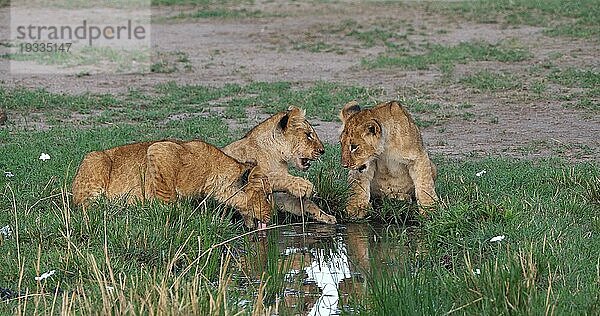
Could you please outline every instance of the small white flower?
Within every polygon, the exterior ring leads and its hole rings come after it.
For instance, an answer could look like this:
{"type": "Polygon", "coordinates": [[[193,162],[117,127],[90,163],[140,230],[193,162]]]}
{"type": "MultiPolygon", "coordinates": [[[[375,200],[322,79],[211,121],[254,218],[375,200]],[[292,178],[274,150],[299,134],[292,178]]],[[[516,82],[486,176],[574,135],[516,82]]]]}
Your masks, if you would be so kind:
{"type": "Polygon", "coordinates": [[[0,228],[0,235],[2,235],[6,238],[8,238],[12,235],[12,231],[9,225],[3,226],[5,227],[0,228]]]}
{"type": "Polygon", "coordinates": [[[51,271],[43,273],[40,277],[36,276],[35,279],[36,281],[40,281],[46,279],[54,274],[55,274],[55,270],[51,270],[51,271]]]}
{"type": "Polygon", "coordinates": [[[496,236],[490,239],[490,242],[499,242],[503,240],[504,238],[505,240],[505,235],[498,235],[500,236],[496,236]]]}
{"type": "Polygon", "coordinates": [[[251,301],[247,300],[241,300],[236,304],[240,307],[244,307],[251,303],[251,301]]]}
{"type": "Polygon", "coordinates": [[[14,174],[12,172],[8,171],[4,171],[4,173],[5,177],[10,178],[10,177],[14,177],[14,174]]]}
{"type": "Polygon", "coordinates": [[[106,288],[108,292],[112,292],[114,289],[114,287],[110,286],[106,286],[106,288]]]}
{"type": "Polygon", "coordinates": [[[39,158],[40,160],[45,161],[50,159],[50,155],[45,153],[41,153],[40,157],[39,158]]]}
{"type": "Polygon", "coordinates": [[[476,269],[472,272],[476,275],[480,275],[481,273],[480,269],[478,268],[476,269]]]}
{"type": "Polygon", "coordinates": [[[486,170],[482,170],[476,173],[477,178],[478,177],[480,177],[485,174],[486,174],[486,170]]]}

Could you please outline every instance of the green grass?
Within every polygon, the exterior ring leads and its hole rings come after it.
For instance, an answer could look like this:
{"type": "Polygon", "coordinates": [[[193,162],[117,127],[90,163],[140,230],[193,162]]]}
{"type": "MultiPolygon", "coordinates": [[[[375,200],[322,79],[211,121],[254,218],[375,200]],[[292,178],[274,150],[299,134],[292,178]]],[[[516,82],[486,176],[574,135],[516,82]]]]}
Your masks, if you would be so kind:
{"type": "Polygon", "coordinates": [[[148,71],[147,66],[150,61],[150,52],[146,49],[142,48],[135,50],[116,49],[109,47],[95,47],[86,46],[79,48],[71,47],[69,52],[59,52],[47,53],[43,52],[21,53],[9,53],[0,55],[1,58],[18,61],[32,61],[44,65],[56,65],[65,68],[81,66],[100,65],[117,73],[122,73],[141,72],[148,71]]]}
{"type": "Polygon", "coordinates": [[[587,111],[594,113],[600,111],[600,73],[594,69],[584,69],[570,68],[560,69],[555,67],[546,75],[549,82],[568,88],[563,90],[568,92],[564,93],[558,95],[558,100],[565,101],[564,106],[587,111]]]}
{"type": "Polygon", "coordinates": [[[337,118],[340,105],[352,99],[365,100],[371,96],[381,94],[380,90],[373,90],[359,87],[345,86],[334,83],[318,82],[310,87],[297,89],[291,82],[276,82],[272,83],[257,82],[244,86],[230,84],[220,88],[215,88],[200,86],[181,86],[174,84],[160,85],[158,91],[163,94],[154,101],[162,105],[174,104],[203,103],[210,100],[216,100],[226,97],[232,98],[221,103],[231,113],[236,113],[236,116],[245,117],[244,109],[250,106],[258,106],[262,108],[268,113],[274,113],[285,110],[292,105],[303,107],[309,115],[327,121],[331,121],[337,118]]]}
{"type": "Polygon", "coordinates": [[[396,30],[405,28],[405,25],[397,21],[375,22],[369,25],[364,25],[354,20],[350,19],[349,20],[345,20],[338,24],[324,27],[321,32],[332,34],[339,34],[349,38],[351,38],[360,43],[360,47],[367,48],[379,45],[389,48],[399,48],[404,44],[408,44],[407,38],[407,34],[412,32],[410,30],[406,33],[400,33],[396,30]]]}
{"type": "MultiPolygon", "coordinates": [[[[223,302],[211,303],[209,298],[225,295],[232,300],[244,298],[254,302],[253,295],[259,291],[259,287],[229,288],[232,276],[229,272],[222,274],[234,253],[228,250],[250,251],[248,243],[242,238],[212,252],[208,247],[243,233],[241,219],[231,210],[213,202],[186,201],[173,205],[155,204],[128,206],[120,202],[101,201],[84,213],[69,204],[71,182],[78,164],[85,153],[135,141],[169,138],[191,139],[201,138],[217,145],[223,145],[231,141],[227,127],[218,117],[170,123],[158,129],[152,124],[129,124],[85,130],[64,126],[46,131],[0,130],[0,170],[13,172],[14,178],[0,177],[0,224],[9,225],[14,233],[11,237],[0,236],[0,246],[4,255],[0,259],[0,287],[21,293],[46,293],[33,299],[27,307],[15,300],[0,306],[0,314],[25,313],[50,313],[55,289],[59,289],[58,303],[76,293],[85,293],[85,297],[74,296],[70,310],[89,314],[96,312],[122,314],[132,312],[132,308],[143,313],[160,310],[175,312],[183,301],[193,313],[207,314],[234,312],[241,310],[236,304],[223,302]],[[36,282],[33,277],[54,269],[57,274],[46,281],[36,282]],[[50,154],[51,159],[44,162],[38,159],[42,151],[50,154]]],[[[265,296],[273,296],[284,276],[269,270],[270,287],[262,290],[265,296]]],[[[278,253],[269,254],[270,260],[278,261],[278,253]]]]}
{"type": "Polygon", "coordinates": [[[403,22],[397,21],[375,22],[367,24],[363,24],[349,18],[338,23],[320,25],[310,28],[304,32],[304,38],[291,41],[293,49],[298,50],[303,50],[315,53],[318,52],[333,52],[339,54],[344,54],[349,50],[354,50],[362,48],[369,48],[377,46],[381,46],[387,49],[395,52],[406,51],[410,48],[414,48],[415,44],[408,40],[408,35],[415,32],[409,30],[405,32],[398,32],[398,30],[407,28],[403,22]]]}
{"type": "Polygon", "coordinates": [[[600,112],[600,89],[595,89],[579,97],[575,104],[570,106],[579,109],[581,109],[593,112],[600,112]]]}
{"type": "Polygon", "coordinates": [[[20,88],[10,90],[0,86],[0,97],[3,101],[3,107],[10,110],[45,110],[47,111],[58,108],[63,108],[72,111],[82,111],[89,110],[93,108],[106,108],[118,105],[118,99],[110,95],[95,95],[87,94],[75,96],[62,93],[51,93],[43,89],[31,90],[20,88]]]}
{"type": "Polygon", "coordinates": [[[537,81],[533,83],[531,89],[536,95],[541,95],[545,92],[546,92],[548,88],[546,83],[542,81],[537,81]]]}
{"type": "Polygon", "coordinates": [[[261,17],[272,16],[272,15],[264,13],[259,10],[235,9],[228,9],[222,8],[212,9],[204,8],[196,11],[192,13],[182,13],[179,15],[173,17],[174,19],[189,18],[217,18],[228,19],[251,18],[257,18],[261,17]]]}
{"type": "Polygon", "coordinates": [[[518,48],[512,48],[480,42],[465,42],[454,46],[430,45],[426,48],[426,52],[418,55],[396,54],[384,53],[373,59],[363,59],[362,64],[368,68],[383,68],[394,67],[407,70],[425,70],[430,69],[433,64],[441,68],[448,67],[452,68],[455,63],[465,63],[475,61],[521,62],[528,59],[532,56],[527,50],[518,48]]]}
{"type": "Polygon", "coordinates": [[[190,61],[187,53],[179,51],[173,52],[158,52],[153,56],[152,61],[153,62],[150,68],[150,72],[161,73],[171,73],[181,71],[192,71],[192,65],[190,61]]]}
{"type": "Polygon", "coordinates": [[[597,89],[600,88],[600,72],[592,69],[582,69],[568,68],[566,69],[554,69],[548,76],[551,81],[568,87],[593,88],[597,89]]]}
{"type": "MultiPolygon", "coordinates": [[[[102,200],[85,213],[69,204],[69,190],[76,168],[85,153],[131,142],[167,138],[193,139],[198,137],[221,147],[236,138],[221,117],[191,117],[156,125],[156,112],[151,111],[153,99],[169,108],[187,111],[187,107],[225,98],[238,101],[251,97],[255,102],[282,105],[297,98],[315,106],[352,95],[358,91],[324,83],[301,89],[288,83],[256,83],[245,86],[231,85],[218,88],[197,86],[161,85],[150,95],[137,91],[119,97],[53,94],[42,90],[1,90],[10,110],[48,112],[62,105],[73,111],[91,111],[96,103],[108,109],[115,107],[141,112],[137,121],[118,122],[109,127],[96,123],[84,130],[63,122],[46,131],[24,130],[13,125],[0,129],[0,171],[10,171],[14,177],[0,176],[0,228],[9,225],[14,233],[8,238],[0,234],[0,288],[30,294],[19,300],[11,299],[0,305],[0,314],[102,313],[107,314],[157,313],[209,314],[258,313],[282,297],[285,287],[303,288],[303,278],[296,278],[291,286],[286,276],[295,262],[276,247],[285,235],[268,234],[265,241],[243,236],[220,247],[210,247],[245,232],[240,218],[231,210],[211,201],[203,203],[187,200],[175,205],[153,204],[126,206],[120,202],[102,200]],[[54,269],[57,273],[43,282],[34,281],[34,276],[54,269]],[[38,159],[41,152],[50,153],[51,159],[45,162],[38,159]]],[[[600,310],[600,216],[600,169],[597,161],[575,163],[559,159],[523,160],[497,157],[453,159],[434,156],[438,168],[437,191],[443,202],[425,218],[418,216],[415,205],[387,200],[378,202],[368,221],[385,227],[379,236],[365,240],[372,260],[364,264],[354,261],[365,282],[342,298],[343,312],[382,315],[398,313],[439,314],[447,313],[496,315],[503,314],[598,314],[600,310]],[[507,239],[495,244],[488,239],[503,234],[507,239]],[[488,173],[476,176],[483,169],[488,173]]],[[[324,156],[305,174],[315,185],[318,205],[344,220],[343,208],[347,194],[346,171],[339,165],[340,146],[328,145],[324,156]]],[[[419,116],[443,111],[443,105],[410,98],[404,102],[419,116]]],[[[287,306],[280,300],[282,314],[298,314],[305,305],[287,306]]],[[[280,214],[275,219],[281,223],[299,222],[297,217],[280,214]]],[[[351,238],[344,241],[350,255],[360,250],[351,238]]],[[[308,293],[300,295],[306,304],[312,300],[308,293]]],[[[470,103],[458,106],[470,110],[470,103]]],[[[331,111],[341,104],[331,105],[331,111]]]]}
{"type": "Polygon", "coordinates": [[[554,36],[563,36],[589,38],[596,38],[600,33],[599,23],[600,9],[596,0],[583,0],[571,1],[549,0],[542,1],[520,0],[477,0],[473,1],[447,2],[438,3],[431,8],[448,13],[457,14],[480,23],[502,23],[512,25],[529,25],[546,27],[545,33],[554,36]]]}
{"type": "Polygon", "coordinates": [[[192,7],[193,8],[187,8],[178,15],[172,16],[166,18],[158,17],[156,21],[162,21],[176,19],[234,19],[257,18],[279,16],[276,14],[272,14],[263,12],[260,10],[253,10],[245,8],[236,8],[233,6],[242,5],[254,5],[254,0],[227,0],[223,1],[207,0],[201,0],[197,1],[193,0],[152,0],[152,5],[157,6],[168,6],[170,5],[192,7]]]}
{"type": "Polygon", "coordinates": [[[475,74],[460,79],[460,82],[465,85],[474,89],[482,91],[500,91],[507,90],[520,89],[522,86],[518,79],[513,76],[507,74],[501,73],[497,73],[486,71],[482,71],[475,74]]]}
{"type": "Polygon", "coordinates": [[[342,55],[346,53],[345,49],[334,44],[327,43],[323,41],[307,41],[303,42],[293,42],[292,44],[294,49],[299,50],[303,50],[308,51],[314,53],[325,52],[327,53],[332,52],[337,54],[342,55]]]}
{"type": "MultiPolygon", "coordinates": [[[[459,308],[463,314],[486,314],[535,313],[551,308],[558,314],[596,313],[600,307],[597,289],[600,281],[597,277],[600,221],[595,211],[600,204],[600,172],[597,164],[583,163],[572,165],[559,160],[528,161],[491,158],[476,161],[439,159],[438,191],[445,205],[431,213],[430,218],[415,221],[418,244],[400,252],[389,251],[373,258],[372,265],[361,271],[366,280],[366,293],[349,297],[352,308],[371,314],[385,315],[398,308],[408,313],[440,314],[459,308]],[[507,239],[497,244],[489,242],[490,237],[505,234],[507,239]],[[483,168],[489,171],[480,178],[474,175],[483,168]]],[[[124,128],[114,130],[105,128],[81,133],[65,130],[33,133],[13,133],[13,142],[2,145],[1,165],[16,175],[2,180],[3,195],[0,201],[0,223],[8,223],[19,236],[0,239],[0,245],[5,253],[0,271],[0,287],[19,288],[32,294],[52,291],[59,286],[58,302],[65,299],[62,293],[85,293],[85,297],[74,301],[75,307],[83,311],[100,310],[123,313],[128,305],[140,310],[172,310],[177,307],[170,301],[185,302],[185,308],[197,308],[204,313],[214,312],[207,297],[226,291],[228,304],[217,305],[222,312],[239,310],[235,302],[244,298],[252,301],[259,288],[249,287],[245,277],[228,279],[227,275],[237,274],[235,265],[229,266],[224,278],[218,275],[228,262],[216,252],[200,270],[194,263],[212,245],[241,233],[240,221],[232,219],[232,213],[214,204],[199,208],[187,201],[179,205],[154,204],[130,207],[118,203],[103,201],[85,215],[63,203],[78,158],[85,152],[119,142],[159,137],[124,128]],[[55,276],[39,284],[31,278],[51,269],[58,271],[55,276]],[[40,150],[51,152],[52,159],[43,163],[36,159],[40,150]],[[16,217],[13,202],[21,214],[16,217]],[[68,141],[73,141],[80,146],[70,146],[68,141]]],[[[313,167],[309,177],[315,182],[321,201],[338,214],[343,203],[344,171],[338,166],[339,148],[329,146],[326,157],[313,167]]],[[[269,278],[262,298],[267,305],[282,291],[288,265],[271,239],[252,270],[269,278]]],[[[415,209],[386,201],[372,220],[387,212],[388,237],[410,244],[398,230],[406,229],[406,216],[413,217],[415,209]]],[[[36,301],[41,312],[50,308],[53,297],[51,293],[47,298],[34,296],[27,307],[17,301],[10,301],[0,307],[5,313],[13,313],[19,307],[31,312],[36,301]]],[[[241,250],[255,252],[258,244],[242,239],[223,248],[226,254],[241,250]]]]}
{"type": "Polygon", "coordinates": [[[358,30],[353,30],[349,32],[346,36],[352,37],[361,42],[362,42],[364,47],[372,47],[379,43],[394,49],[397,46],[394,42],[395,39],[406,39],[406,34],[402,35],[383,29],[376,27],[374,29],[362,31],[358,30]]]}
{"type": "MultiPolygon", "coordinates": [[[[470,315],[538,314],[548,311],[554,314],[596,314],[600,309],[600,293],[596,290],[600,284],[600,257],[597,250],[600,245],[600,238],[594,235],[600,231],[600,219],[595,211],[600,204],[600,171],[597,164],[570,164],[556,160],[532,161],[491,158],[474,161],[440,160],[438,164],[441,177],[438,181],[438,193],[446,198],[446,205],[431,213],[419,229],[416,254],[400,255],[395,258],[386,258],[386,268],[382,269],[381,261],[374,259],[364,272],[367,276],[367,299],[358,298],[356,303],[361,311],[376,315],[388,315],[392,313],[437,315],[452,312],[470,315]],[[489,241],[493,236],[506,235],[505,239],[497,243],[489,241]],[[488,170],[481,178],[474,175],[481,170],[488,170]]],[[[407,239],[399,238],[401,243],[410,243],[407,239]]]]}
{"type": "Polygon", "coordinates": [[[245,107],[258,106],[270,114],[285,110],[292,105],[304,107],[310,117],[315,117],[327,121],[337,120],[339,108],[349,100],[367,101],[382,95],[382,90],[341,85],[336,83],[320,82],[305,88],[300,88],[289,82],[277,82],[271,83],[257,82],[246,85],[229,84],[219,87],[192,85],[179,85],[172,82],[157,85],[152,95],[133,90],[123,95],[106,95],[86,94],[78,96],[52,93],[42,89],[34,90],[0,88],[0,97],[5,108],[16,112],[43,111],[45,116],[57,121],[69,122],[73,112],[89,115],[82,124],[87,125],[102,123],[131,122],[129,123],[152,122],[165,123],[171,117],[178,115],[205,115],[214,106],[224,106],[230,118],[242,119],[246,117],[245,107]]]}
{"type": "Polygon", "coordinates": [[[252,0],[151,0],[151,5],[193,5],[202,6],[222,4],[252,4],[255,2],[252,0]]]}

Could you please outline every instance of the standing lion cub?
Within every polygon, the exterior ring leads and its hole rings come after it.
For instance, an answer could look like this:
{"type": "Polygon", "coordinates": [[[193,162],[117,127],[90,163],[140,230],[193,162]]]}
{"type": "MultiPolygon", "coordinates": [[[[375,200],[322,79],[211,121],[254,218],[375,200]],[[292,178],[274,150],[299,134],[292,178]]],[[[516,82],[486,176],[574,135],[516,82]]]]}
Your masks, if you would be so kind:
{"type": "Polygon", "coordinates": [[[175,141],[144,142],[121,146],[102,151],[97,151],[87,154],[80,165],[73,183],[73,200],[76,205],[85,205],[92,199],[104,194],[108,198],[127,196],[129,201],[157,198],[164,201],[173,201],[179,196],[190,196],[211,195],[219,201],[235,208],[244,216],[246,226],[253,227],[255,218],[264,223],[270,222],[271,212],[270,196],[271,186],[261,168],[253,163],[241,163],[227,155],[217,148],[202,141],[196,140],[187,142],[175,141]]]}
{"type": "Polygon", "coordinates": [[[436,167],[430,160],[423,144],[420,132],[411,116],[398,102],[394,101],[383,103],[369,109],[362,109],[353,101],[346,104],[340,112],[340,117],[343,123],[343,130],[340,137],[343,167],[350,169],[348,177],[350,185],[350,196],[345,210],[350,217],[361,218],[365,217],[372,196],[408,200],[414,194],[419,205],[424,206],[430,206],[437,201],[434,180],[436,176],[436,167]]]}

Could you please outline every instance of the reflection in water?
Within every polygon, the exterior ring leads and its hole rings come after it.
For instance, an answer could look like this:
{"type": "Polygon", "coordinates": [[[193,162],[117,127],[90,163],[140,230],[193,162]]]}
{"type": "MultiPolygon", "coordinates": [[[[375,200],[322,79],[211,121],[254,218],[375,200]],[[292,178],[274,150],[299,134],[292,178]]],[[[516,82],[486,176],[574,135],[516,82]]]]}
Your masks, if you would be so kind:
{"type": "MultiPolygon", "coordinates": [[[[359,224],[353,223],[345,225],[329,225],[317,224],[307,225],[303,231],[302,226],[290,226],[269,232],[268,238],[277,241],[268,247],[277,246],[277,251],[283,255],[286,269],[286,289],[282,305],[278,308],[288,309],[296,314],[315,315],[335,315],[340,313],[342,308],[348,310],[349,306],[348,299],[351,293],[353,298],[361,297],[365,290],[365,279],[361,272],[368,272],[370,267],[369,262],[369,253],[390,255],[391,250],[397,255],[397,242],[392,245],[374,237],[378,235],[378,230],[368,224],[359,224]]],[[[267,250],[265,239],[256,241],[255,247],[259,252],[276,250],[272,249],[267,250]]],[[[266,254],[261,256],[266,259],[266,254]]]]}
{"type": "Polygon", "coordinates": [[[351,277],[349,261],[347,255],[346,248],[341,237],[335,237],[335,243],[337,247],[337,251],[322,249],[314,249],[310,251],[314,258],[309,267],[303,268],[308,276],[307,282],[315,282],[317,286],[321,289],[321,295],[317,300],[308,315],[321,315],[334,313],[338,310],[339,294],[338,290],[341,280],[351,277]]]}

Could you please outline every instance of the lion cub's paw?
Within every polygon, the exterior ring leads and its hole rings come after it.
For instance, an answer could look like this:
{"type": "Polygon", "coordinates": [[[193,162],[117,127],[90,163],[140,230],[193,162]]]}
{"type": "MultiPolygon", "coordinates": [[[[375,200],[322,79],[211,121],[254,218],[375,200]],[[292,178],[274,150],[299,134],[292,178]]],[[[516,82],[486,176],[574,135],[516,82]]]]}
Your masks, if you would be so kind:
{"type": "Polygon", "coordinates": [[[313,184],[309,181],[302,178],[295,178],[295,181],[292,182],[289,188],[289,193],[297,197],[308,197],[312,196],[314,187],[313,184]]]}
{"type": "Polygon", "coordinates": [[[347,206],[345,210],[347,215],[352,219],[361,219],[365,218],[367,214],[367,210],[368,210],[370,205],[368,203],[364,205],[353,205],[351,204],[347,205],[347,206]]]}
{"type": "Polygon", "coordinates": [[[315,218],[317,221],[328,224],[336,224],[337,222],[337,221],[336,217],[323,212],[319,212],[321,213],[317,216],[315,218]]]}
{"type": "Polygon", "coordinates": [[[429,190],[417,191],[417,202],[419,206],[429,208],[433,207],[436,203],[438,199],[438,198],[435,192],[435,189],[431,189],[429,190]]]}
{"type": "Polygon", "coordinates": [[[424,198],[422,198],[416,202],[418,202],[419,210],[420,215],[424,216],[428,216],[428,213],[434,210],[435,210],[437,197],[434,199],[428,196],[424,198]]]}

